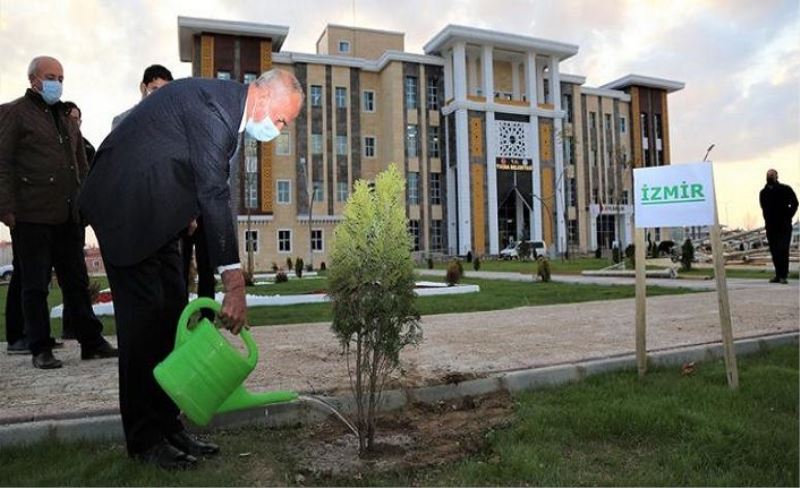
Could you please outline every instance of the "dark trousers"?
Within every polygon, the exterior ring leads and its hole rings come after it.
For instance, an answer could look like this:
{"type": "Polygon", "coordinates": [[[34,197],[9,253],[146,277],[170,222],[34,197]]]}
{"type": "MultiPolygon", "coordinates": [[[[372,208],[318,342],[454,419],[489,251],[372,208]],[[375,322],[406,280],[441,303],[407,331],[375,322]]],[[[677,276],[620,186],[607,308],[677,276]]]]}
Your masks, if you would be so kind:
{"type": "Polygon", "coordinates": [[[128,452],[132,455],[142,453],[160,441],[164,436],[180,431],[183,427],[178,418],[179,410],[157,383],[153,375],[153,369],[173,350],[178,319],[186,303],[186,290],[179,244],[176,238],[144,260],[131,266],[116,266],[105,260],[106,269],[113,296],[118,339],[120,407],[128,452]]]}
{"type": "Polygon", "coordinates": [[[776,277],[780,279],[788,279],[789,258],[789,254],[791,239],[791,225],[785,229],[767,229],[767,238],[772,259],[775,270],[776,277]]]}
{"type": "Polygon", "coordinates": [[[25,327],[31,351],[35,355],[51,348],[49,310],[47,298],[54,268],[61,281],[64,309],[71,309],[71,315],[77,338],[83,349],[90,349],[103,345],[102,325],[93,312],[88,291],[88,278],[83,251],[84,233],[81,225],[70,222],[55,225],[20,222],[15,227],[14,248],[22,272],[21,281],[21,300],[25,327]]]}
{"type": "Polygon", "coordinates": [[[14,269],[11,280],[8,286],[5,310],[5,323],[6,339],[9,345],[19,341],[25,337],[23,312],[22,307],[22,287],[21,285],[22,273],[18,258],[18,253],[16,249],[15,229],[11,229],[12,245],[12,265],[14,269]]]}
{"type": "MultiPolygon", "coordinates": [[[[190,271],[193,249],[195,254],[197,269],[198,282],[197,293],[199,297],[208,297],[213,299],[215,295],[216,282],[208,254],[207,245],[202,219],[198,219],[198,226],[194,233],[190,236],[183,236],[181,239],[181,251],[183,263],[183,273],[187,291],[187,300],[190,285],[190,271]]],[[[213,311],[204,308],[201,312],[201,316],[213,320],[213,311]]]]}

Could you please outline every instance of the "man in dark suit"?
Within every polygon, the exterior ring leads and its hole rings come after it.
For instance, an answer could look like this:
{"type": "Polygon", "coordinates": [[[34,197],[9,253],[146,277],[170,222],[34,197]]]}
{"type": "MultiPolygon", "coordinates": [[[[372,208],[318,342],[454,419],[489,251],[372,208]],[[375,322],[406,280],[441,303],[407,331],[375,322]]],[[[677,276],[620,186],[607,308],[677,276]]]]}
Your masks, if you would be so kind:
{"type": "Polygon", "coordinates": [[[219,319],[236,335],[246,324],[245,286],[238,253],[236,225],[229,204],[228,168],[242,131],[261,141],[271,140],[297,116],[304,100],[301,86],[290,72],[275,69],[262,74],[257,81],[247,86],[234,81],[191,79],[173,81],[142,101],[108,136],[97,151],[93,168],[82,191],[80,209],[98,237],[113,296],[120,354],[120,406],[129,455],[168,469],[185,469],[195,466],[198,457],[217,453],[218,447],[189,435],[179,420],[177,408],[155,381],[152,369],[173,350],[177,321],[187,301],[179,245],[180,234],[195,219],[202,215],[210,264],[222,275],[225,294],[219,319]]]}
{"type": "Polygon", "coordinates": [[[789,254],[792,235],[792,219],[798,209],[798,200],[793,190],[790,186],[778,182],[778,174],[776,170],[772,169],[767,171],[765,187],[760,191],[759,198],[765,225],[766,234],[775,270],[775,276],[769,282],[788,284],[789,254]]]}

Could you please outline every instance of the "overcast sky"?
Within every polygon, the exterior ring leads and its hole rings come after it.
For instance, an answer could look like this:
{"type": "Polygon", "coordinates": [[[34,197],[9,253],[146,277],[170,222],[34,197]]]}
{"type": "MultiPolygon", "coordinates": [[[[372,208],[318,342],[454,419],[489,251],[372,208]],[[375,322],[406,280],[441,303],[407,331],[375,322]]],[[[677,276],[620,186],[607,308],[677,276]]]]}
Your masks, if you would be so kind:
{"type": "MultiPolygon", "coordinates": [[[[113,116],[129,108],[139,100],[138,86],[143,69],[154,62],[167,66],[177,78],[190,75],[190,64],[178,61],[177,19],[178,15],[285,25],[290,28],[283,51],[314,52],[316,40],[328,22],[405,32],[405,51],[422,53],[422,46],[447,24],[460,24],[578,44],[580,53],[561,64],[562,72],[586,75],[588,86],[598,86],[632,72],[686,82],[685,89],[669,96],[669,118],[673,163],[700,161],[710,143],[717,144],[710,157],[714,161],[720,220],[733,226],[755,227],[762,225],[757,195],[769,166],[778,169],[781,180],[800,191],[800,25],[797,0],[680,1],[466,0],[449,1],[305,0],[284,2],[257,0],[42,0],[0,0],[0,103],[20,97],[28,86],[26,68],[32,57],[45,54],[57,57],[65,66],[64,100],[73,100],[83,109],[84,135],[97,147],[109,131],[113,116]]],[[[7,238],[7,228],[0,225],[0,240],[7,238]]]]}

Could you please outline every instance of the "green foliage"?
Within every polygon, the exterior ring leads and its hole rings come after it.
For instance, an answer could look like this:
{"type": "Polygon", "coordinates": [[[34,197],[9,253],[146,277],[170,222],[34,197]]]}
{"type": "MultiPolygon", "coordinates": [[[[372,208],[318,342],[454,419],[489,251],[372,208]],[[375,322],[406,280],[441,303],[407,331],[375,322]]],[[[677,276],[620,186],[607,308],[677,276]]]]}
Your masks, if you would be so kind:
{"type": "Polygon", "coordinates": [[[479,271],[481,266],[481,262],[480,257],[478,257],[476,256],[473,261],[473,268],[475,271],[479,271]]]}
{"type": "Polygon", "coordinates": [[[636,262],[635,250],[635,246],[634,244],[630,244],[626,247],[625,252],[625,256],[627,259],[629,263],[631,268],[635,268],[636,262]]]}
{"type": "Polygon", "coordinates": [[[473,259],[473,256],[472,251],[468,251],[466,257],[466,261],[469,263],[471,263],[473,259]]]}
{"type": "Polygon", "coordinates": [[[616,265],[616,263],[620,263],[622,259],[622,256],[619,247],[615,246],[612,249],[612,260],[616,265]]]}
{"type": "Polygon", "coordinates": [[[537,274],[540,278],[542,282],[551,282],[551,271],[550,260],[545,256],[539,256],[537,259],[537,274]]]}
{"type": "Polygon", "coordinates": [[[452,260],[448,265],[446,275],[446,283],[450,286],[452,286],[459,283],[461,279],[462,275],[460,261],[452,260]]]}
{"type": "Polygon", "coordinates": [[[434,269],[434,263],[432,258],[430,257],[428,257],[427,262],[427,268],[430,269],[434,269]]]}
{"type": "Polygon", "coordinates": [[[523,240],[519,242],[518,253],[518,258],[521,260],[528,260],[531,256],[532,251],[532,247],[531,243],[527,240],[523,240]]]}
{"type": "Polygon", "coordinates": [[[405,180],[393,163],[388,169],[377,176],[373,190],[366,181],[358,180],[344,210],[344,218],[335,231],[331,256],[332,266],[329,275],[329,287],[333,310],[332,328],[342,347],[348,361],[351,383],[356,402],[355,423],[358,429],[360,453],[364,454],[373,448],[375,435],[376,413],[386,378],[399,367],[399,352],[406,346],[419,344],[422,334],[415,302],[414,264],[411,257],[412,241],[408,231],[405,207],[405,180]]]}
{"type": "Polygon", "coordinates": [[[325,270],[326,272],[326,263],[324,261],[320,263],[320,265],[319,270],[324,272],[325,270]]]}
{"type": "Polygon", "coordinates": [[[294,264],[291,258],[292,257],[287,257],[286,260],[286,270],[289,271],[293,270],[294,268],[294,264]]]}
{"type": "Polygon", "coordinates": [[[594,252],[595,258],[598,259],[602,258],[602,250],[601,248],[597,248],[594,252]]]}
{"type": "Polygon", "coordinates": [[[687,271],[691,270],[692,264],[694,260],[694,255],[695,251],[694,246],[691,239],[687,238],[682,245],[681,262],[683,270],[687,271]]]}
{"type": "Polygon", "coordinates": [[[455,261],[459,271],[459,278],[463,278],[465,275],[463,264],[461,260],[460,259],[456,259],[455,261]]]}
{"type": "Polygon", "coordinates": [[[275,273],[277,272],[279,268],[276,262],[273,261],[271,264],[271,268],[274,274],[275,273]]]}
{"type": "Polygon", "coordinates": [[[301,279],[303,272],[304,268],[304,264],[303,259],[298,257],[295,261],[295,266],[294,268],[296,277],[301,279]]]}

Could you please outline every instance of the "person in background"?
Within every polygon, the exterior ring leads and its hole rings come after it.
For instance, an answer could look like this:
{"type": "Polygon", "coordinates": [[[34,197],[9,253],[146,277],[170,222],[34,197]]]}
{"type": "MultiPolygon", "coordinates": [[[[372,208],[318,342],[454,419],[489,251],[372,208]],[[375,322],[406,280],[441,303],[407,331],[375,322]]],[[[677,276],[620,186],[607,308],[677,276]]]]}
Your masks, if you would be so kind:
{"type": "MultiPolygon", "coordinates": [[[[73,102],[67,101],[63,103],[66,115],[76,122],[80,129],[82,125],[82,114],[81,109],[73,102]]],[[[91,168],[96,151],[93,145],[83,136],[83,143],[86,153],[86,159],[89,166],[91,168]]]]}
{"type": "Polygon", "coordinates": [[[15,254],[21,270],[22,306],[25,330],[34,367],[44,369],[61,368],[63,363],[53,356],[47,298],[54,268],[61,281],[65,308],[72,308],[77,338],[81,345],[81,360],[117,357],[117,350],[102,337],[102,324],[95,316],[92,310],[83,250],[84,229],[78,213],[77,198],[81,183],[89,170],[79,126],[67,116],[60,101],[65,73],[61,64],[56,58],[41,56],[33,59],[28,68],[29,88],[24,95],[0,108],[0,220],[12,230],[15,254]]]}
{"type": "Polygon", "coordinates": [[[778,182],[778,172],[771,168],[766,175],[766,184],[759,194],[760,205],[765,223],[766,235],[775,271],[775,275],[769,282],[787,284],[789,263],[789,253],[792,234],[792,220],[798,208],[798,200],[796,194],[790,186],[778,182]]]}
{"type": "MultiPolygon", "coordinates": [[[[154,64],[145,69],[142,80],[139,86],[142,100],[173,80],[173,77],[170,71],[162,65],[154,64]]],[[[118,126],[120,122],[136,108],[135,106],[116,116],[112,121],[112,130],[118,126]]]]}

